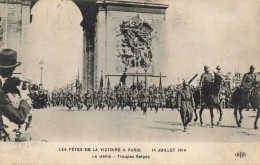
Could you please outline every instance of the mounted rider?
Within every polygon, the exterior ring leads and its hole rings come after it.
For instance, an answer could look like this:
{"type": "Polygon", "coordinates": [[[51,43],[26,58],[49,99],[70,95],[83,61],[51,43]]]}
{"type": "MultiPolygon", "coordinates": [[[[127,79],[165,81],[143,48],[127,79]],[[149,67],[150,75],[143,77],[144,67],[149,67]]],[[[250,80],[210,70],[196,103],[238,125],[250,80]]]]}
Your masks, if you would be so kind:
{"type": "MultiPolygon", "coordinates": [[[[201,89],[202,97],[203,98],[204,98],[209,95],[210,88],[212,87],[213,79],[213,77],[211,73],[209,73],[210,69],[208,66],[204,66],[204,73],[201,75],[200,84],[201,89]]],[[[203,99],[201,99],[203,100],[205,99],[203,99]]]]}
{"type": "Polygon", "coordinates": [[[223,100],[224,100],[223,97],[223,96],[225,92],[223,88],[224,83],[223,85],[224,81],[225,83],[225,78],[222,73],[221,71],[221,67],[219,66],[216,67],[217,72],[214,72],[215,76],[215,78],[214,83],[218,84],[222,84],[218,87],[220,88],[216,91],[219,91],[217,94],[219,101],[219,102],[223,100]]]}
{"type": "Polygon", "coordinates": [[[256,81],[256,74],[254,72],[255,68],[252,64],[249,69],[250,69],[250,71],[244,75],[244,76],[241,82],[241,97],[243,101],[244,105],[248,105],[249,103],[249,98],[252,90],[255,85],[256,81]]]}

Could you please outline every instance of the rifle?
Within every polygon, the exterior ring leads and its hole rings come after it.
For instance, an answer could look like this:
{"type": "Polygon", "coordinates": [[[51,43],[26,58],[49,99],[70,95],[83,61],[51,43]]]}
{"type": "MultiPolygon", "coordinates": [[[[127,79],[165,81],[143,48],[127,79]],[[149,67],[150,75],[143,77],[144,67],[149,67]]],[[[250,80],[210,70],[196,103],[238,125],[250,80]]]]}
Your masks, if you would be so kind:
{"type": "Polygon", "coordinates": [[[189,84],[199,75],[197,74],[190,79],[192,80],[189,80],[188,84],[189,84]]]}

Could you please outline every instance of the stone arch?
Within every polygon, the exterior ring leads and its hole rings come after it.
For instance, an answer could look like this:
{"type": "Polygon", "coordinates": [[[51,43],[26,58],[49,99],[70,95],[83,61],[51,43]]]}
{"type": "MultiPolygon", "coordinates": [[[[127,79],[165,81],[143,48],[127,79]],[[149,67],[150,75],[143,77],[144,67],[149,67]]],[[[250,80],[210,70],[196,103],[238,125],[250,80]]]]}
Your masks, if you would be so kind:
{"type": "MultiPolygon", "coordinates": [[[[30,30],[33,36],[38,36],[36,37],[30,37],[35,41],[31,41],[34,46],[31,51],[32,56],[39,56],[37,57],[31,57],[34,61],[36,63],[47,55],[49,57],[45,61],[46,68],[45,71],[50,75],[45,75],[46,79],[51,79],[51,82],[42,82],[48,86],[58,87],[59,82],[55,78],[54,73],[50,74],[51,68],[54,69],[56,64],[58,70],[54,70],[54,72],[61,72],[64,76],[66,82],[70,83],[75,78],[79,68],[81,71],[81,63],[83,56],[83,29],[81,25],[82,24],[83,16],[81,11],[79,7],[73,1],[67,0],[40,0],[35,3],[31,3],[31,28],[30,30]],[[74,66],[72,71],[67,68],[64,64],[68,63],[68,62],[72,63],[71,66],[74,66]],[[54,42],[55,47],[45,41],[54,42]],[[38,27],[39,29],[43,32],[37,32],[38,27]],[[64,55],[67,56],[67,59],[63,57],[64,55]],[[46,33],[47,33],[42,35],[39,33],[46,33]],[[46,50],[42,47],[45,46],[46,50]],[[75,36],[72,34],[75,33],[75,36]],[[61,49],[64,47],[64,50],[61,49]],[[39,50],[39,52],[35,51],[39,50]]],[[[59,88],[66,84],[60,84],[59,88]]],[[[59,75],[58,75],[60,79],[63,78],[59,75]]]]}

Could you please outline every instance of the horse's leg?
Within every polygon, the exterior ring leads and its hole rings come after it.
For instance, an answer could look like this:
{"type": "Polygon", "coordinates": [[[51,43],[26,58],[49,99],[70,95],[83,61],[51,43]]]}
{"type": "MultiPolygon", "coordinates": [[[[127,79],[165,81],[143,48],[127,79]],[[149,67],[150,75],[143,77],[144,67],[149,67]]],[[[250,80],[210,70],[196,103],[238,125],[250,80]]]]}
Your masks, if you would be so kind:
{"type": "Polygon", "coordinates": [[[211,120],[211,125],[213,129],[214,126],[214,117],[213,108],[210,108],[210,112],[211,120]]]}
{"type": "Polygon", "coordinates": [[[243,109],[239,108],[239,112],[240,116],[239,124],[242,124],[243,117],[242,112],[243,109]]]}
{"type": "Polygon", "coordinates": [[[195,116],[194,122],[197,122],[198,118],[197,112],[197,108],[195,106],[194,110],[195,116]]]}
{"type": "Polygon", "coordinates": [[[254,123],[254,129],[258,129],[257,123],[260,113],[260,108],[257,108],[257,112],[256,119],[254,123]]]}
{"type": "Polygon", "coordinates": [[[234,110],[234,114],[236,121],[238,127],[241,127],[240,123],[238,122],[237,113],[238,107],[235,107],[234,110]]]}
{"type": "Polygon", "coordinates": [[[218,109],[220,113],[219,122],[218,120],[217,125],[220,125],[221,120],[222,122],[222,117],[223,113],[222,109],[219,105],[218,108],[218,109]]]}
{"type": "Polygon", "coordinates": [[[204,108],[204,106],[202,106],[199,113],[200,117],[200,121],[202,127],[203,126],[202,115],[204,108]]]}

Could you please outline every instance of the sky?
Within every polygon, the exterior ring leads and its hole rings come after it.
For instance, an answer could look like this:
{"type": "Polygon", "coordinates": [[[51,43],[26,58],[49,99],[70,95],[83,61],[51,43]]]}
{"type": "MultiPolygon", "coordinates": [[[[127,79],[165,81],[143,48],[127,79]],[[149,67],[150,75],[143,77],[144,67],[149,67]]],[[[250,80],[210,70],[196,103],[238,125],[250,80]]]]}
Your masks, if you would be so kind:
{"type": "Polygon", "coordinates": [[[256,71],[260,70],[260,15],[260,1],[227,0],[174,0],[176,1],[171,1],[169,9],[167,11],[167,29],[168,43],[167,50],[169,59],[167,59],[164,72],[168,77],[170,81],[176,81],[176,77],[187,77],[191,78],[194,74],[202,74],[204,65],[208,65],[211,69],[211,71],[215,71],[216,66],[220,64],[223,73],[234,72],[238,70],[242,73],[248,72],[250,65],[255,65],[256,71]]]}
{"type": "MultiPolygon", "coordinates": [[[[238,70],[242,73],[248,72],[250,65],[254,65],[259,72],[260,64],[260,1],[252,0],[185,0],[170,0],[166,15],[166,31],[167,41],[166,45],[167,53],[161,73],[167,76],[164,84],[177,83],[178,79],[186,78],[190,78],[196,74],[203,74],[203,66],[208,65],[214,72],[217,65],[221,65],[223,73],[234,72],[238,70]]],[[[72,1],[52,0],[41,0],[32,8],[33,20],[30,29],[29,44],[30,44],[28,69],[30,74],[38,83],[40,78],[40,67],[34,67],[39,64],[40,60],[43,59],[45,63],[43,71],[43,81],[46,88],[51,89],[55,87],[60,87],[75,79],[79,69],[81,74],[82,61],[83,37],[82,27],[78,25],[82,19],[82,15],[76,5],[72,1]]]]}
{"type": "Polygon", "coordinates": [[[71,1],[49,0],[41,0],[36,3],[31,12],[33,16],[32,23],[30,24],[28,41],[29,47],[28,53],[27,68],[28,77],[38,83],[40,82],[40,67],[39,63],[42,59],[44,61],[43,70],[43,83],[45,88],[51,90],[54,88],[59,88],[64,86],[69,83],[74,82],[79,70],[82,74],[82,64],[83,42],[83,30],[80,24],[82,20],[82,14],[76,5],[71,1]]]}

